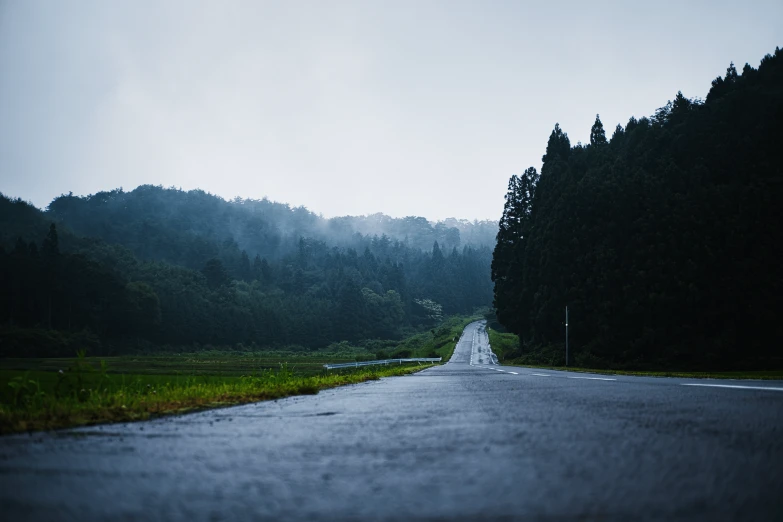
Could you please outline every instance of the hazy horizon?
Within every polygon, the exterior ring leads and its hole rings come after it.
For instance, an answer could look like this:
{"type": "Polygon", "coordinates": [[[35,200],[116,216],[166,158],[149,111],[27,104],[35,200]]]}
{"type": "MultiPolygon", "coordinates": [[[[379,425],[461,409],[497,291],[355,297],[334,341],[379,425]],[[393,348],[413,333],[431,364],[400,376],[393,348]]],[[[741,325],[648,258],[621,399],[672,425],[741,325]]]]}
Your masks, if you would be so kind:
{"type": "Polygon", "coordinates": [[[617,2],[580,3],[448,2],[227,2],[116,2],[78,1],[55,3],[36,1],[0,2],[0,192],[44,207],[61,193],[86,194],[147,184],[204,190],[225,198],[270,199],[329,217],[382,213],[395,217],[417,215],[431,219],[499,219],[508,178],[530,166],[539,168],[548,135],[558,122],[574,143],[587,141],[595,115],[599,112],[608,134],[631,117],[649,116],[681,90],[686,97],[705,97],[713,78],[724,73],[729,63],[756,65],[783,40],[783,3],[673,2],[640,5],[617,2]]]}

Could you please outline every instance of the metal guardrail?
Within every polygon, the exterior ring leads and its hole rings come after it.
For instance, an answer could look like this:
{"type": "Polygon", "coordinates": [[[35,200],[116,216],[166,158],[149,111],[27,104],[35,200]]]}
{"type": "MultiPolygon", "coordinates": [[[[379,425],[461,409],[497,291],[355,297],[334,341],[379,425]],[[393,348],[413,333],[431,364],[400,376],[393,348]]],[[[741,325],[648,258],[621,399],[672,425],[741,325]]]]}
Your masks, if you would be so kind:
{"type": "Polygon", "coordinates": [[[347,368],[376,365],[401,364],[405,362],[438,362],[442,361],[442,357],[436,358],[416,358],[396,359],[392,359],[369,361],[356,362],[332,364],[323,364],[324,368],[328,370],[330,369],[347,368]]]}

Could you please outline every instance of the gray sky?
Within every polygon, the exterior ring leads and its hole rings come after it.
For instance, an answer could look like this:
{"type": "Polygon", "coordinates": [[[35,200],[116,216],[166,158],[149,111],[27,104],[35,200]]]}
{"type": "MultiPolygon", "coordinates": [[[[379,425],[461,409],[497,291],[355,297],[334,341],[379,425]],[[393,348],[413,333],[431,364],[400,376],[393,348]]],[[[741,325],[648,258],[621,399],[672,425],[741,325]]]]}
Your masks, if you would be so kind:
{"type": "Polygon", "coordinates": [[[45,206],[60,193],[88,194],[121,186],[130,191],[141,183],[203,189],[224,197],[271,198],[330,216],[382,212],[395,216],[500,218],[508,178],[530,166],[539,167],[549,133],[558,121],[574,143],[586,140],[597,112],[609,132],[632,116],[650,115],[680,90],[688,97],[705,97],[713,77],[724,73],[730,61],[757,66],[762,56],[783,43],[783,1],[514,2],[494,1],[302,1],[0,0],[0,192],[45,206]]]}

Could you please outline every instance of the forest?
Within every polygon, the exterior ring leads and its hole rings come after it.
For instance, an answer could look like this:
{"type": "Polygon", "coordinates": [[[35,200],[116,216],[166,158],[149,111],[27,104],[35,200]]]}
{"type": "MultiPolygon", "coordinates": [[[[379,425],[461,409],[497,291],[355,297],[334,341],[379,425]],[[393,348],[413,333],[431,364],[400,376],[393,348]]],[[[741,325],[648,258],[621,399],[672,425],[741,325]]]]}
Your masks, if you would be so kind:
{"type": "Polygon", "coordinates": [[[78,348],[88,348],[91,355],[212,349],[253,350],[281,349],[306,351],[321,349],[335,343],[371,343],[375,340],[394,340],[435,326],[447,315],[470,313],[491,303],[492,287],[489,273],[496,223],[453,220],[435,223],[416,217],[397,219],[382,215],[325,219],[303,208],[262,200],[225,200],[202,191],[143,186],[127,193],[121,189],[81,197],[70,194],[55,198],[44,212],[18,198],[0,197],[0,346],[1,356],[72,356],[78,348]]]}
{"type": "Polygon", "coordinates": [[[715,78],[705,100],[686,98],[680,93],[649,117],[631,118],[625,126],[617,125],[609,138],[598,115],[592,128],[589,143],[572,145],[565,131],[556,125],[548,139],[540,173],[532,167],[510,180],[491,265],[498,322],[521,338],[514,356],[528,362],[552,360],[564,363],[565,307],[569,309],[569,333],[571,364],[585,367],[710,369],[783,367],[779,344],[783,337],[781,213],[783,181],[783,51],[777,49],[755,68],[746,64],[740,74],[732,63],[725,75],[715,78]]]}

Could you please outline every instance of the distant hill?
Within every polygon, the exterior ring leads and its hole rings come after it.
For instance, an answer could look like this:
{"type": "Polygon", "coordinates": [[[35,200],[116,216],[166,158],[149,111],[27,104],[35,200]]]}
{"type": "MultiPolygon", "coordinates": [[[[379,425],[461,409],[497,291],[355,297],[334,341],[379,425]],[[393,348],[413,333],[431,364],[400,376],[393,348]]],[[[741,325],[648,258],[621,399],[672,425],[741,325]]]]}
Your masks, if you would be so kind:
{"type": "Polygon", "coordinates": [[[126,246],[142,259],[161,260],[192,267],[201,266],[207,259],[220,255],[221,250],[244,250],[251,258],[257,255],[271,260],[280,258],[296,250],[300,237],[321,241],[332,246],[353,247],[365,240],[399,241],[407,247],[430,251],[436,241],[445,252],[464,246],[492,248],[497,230],[497,223],[486,221],[449,220],[433,223],[421,217],[392,218],[383,214],[325,219],[302,207],[295,207],[266,200],[236,199],[229,201],[200,190],[189,191],[145,185],[128,192],[118,189],[86,196],[63,195],[51,202],[46,213],[54,221],[62,223],[79,235],[100,238],[108,242],[126,246]]]}
{"type": "Polygon", "coordinates": [[[73,355],[76,346],[86,346],[103,353],[139,350],[190,349],[200,346],[317,349],[342,341],[369,343],[374,339],[396,339],[413,329],[434,327],[444,315],[469,313],[490,303],[492,289],[489,274],[491,247],[462,241],[461,230],[473,241],[488,241],[490,224],[453,221],[454,227],[417,218],[392,219],[382,215],[325,219],[307,210],[264,200],[225,200],[201,191],[184,191],[144,185],[130,192],[116,190],[83,197],[60,196],[43,212],[23,201],[0,197],[0,293],[7,298],[0,301],[0,355],[73,355]]]}

